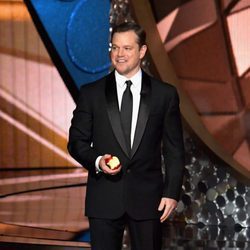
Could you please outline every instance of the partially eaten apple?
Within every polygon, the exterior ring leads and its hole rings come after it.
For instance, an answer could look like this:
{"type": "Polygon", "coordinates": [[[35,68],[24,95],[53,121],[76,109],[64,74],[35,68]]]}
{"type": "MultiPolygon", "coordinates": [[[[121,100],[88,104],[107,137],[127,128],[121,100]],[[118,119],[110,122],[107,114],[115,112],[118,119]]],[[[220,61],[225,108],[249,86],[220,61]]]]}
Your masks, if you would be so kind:
{"type": "Polygon", "coordinates": [[[105,162],[108,167],[113,170],[114,170],[120,167],[121,164],[120,163],[119,159],[115,156],[110,156],[110,157],[105,159],[105,162]]]}

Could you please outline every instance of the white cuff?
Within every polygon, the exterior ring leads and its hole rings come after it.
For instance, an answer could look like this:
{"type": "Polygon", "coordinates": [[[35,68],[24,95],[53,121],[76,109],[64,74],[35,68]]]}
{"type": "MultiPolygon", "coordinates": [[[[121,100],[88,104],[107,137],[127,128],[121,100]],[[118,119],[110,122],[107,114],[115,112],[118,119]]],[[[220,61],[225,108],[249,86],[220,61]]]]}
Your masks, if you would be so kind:
{"type": "Polygon", "coordinates": [[[100,160],[102,157],[103,156],[98,156],[95,162],[95,167],[97,175],[99,172],[102,172],[102,170],[99,165],[100,160]]]}

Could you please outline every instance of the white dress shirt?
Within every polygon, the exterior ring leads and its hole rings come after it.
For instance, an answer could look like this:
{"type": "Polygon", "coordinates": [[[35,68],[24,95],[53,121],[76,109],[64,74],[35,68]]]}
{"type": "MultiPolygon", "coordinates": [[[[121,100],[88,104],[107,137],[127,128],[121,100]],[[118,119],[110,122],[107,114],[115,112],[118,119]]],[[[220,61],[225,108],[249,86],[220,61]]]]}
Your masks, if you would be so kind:
{"type": "MultiPolygon", "coordinates": [[[[119,109],[120,111],[121,107],[122,97],[127,85],[126,85],[125,81],[129,80],[133,83],[132,84],[130,88],[132,93],[133,99],[132,121],[131,128],[131,149],[133,145],[133,143],[138,116],[140,101],[140,95],[142,83],[142,72],[140,68],[139,71],[133,76],[129,79],[115,71],[115,76],[117,92],[118,101],[119,109]]],[[[99,167],[99,162],[102,156],[99,156],[96,160],[95,164],[97,172],[100,172],[101,170],[99,167]]]]}
{"type": "Polygon", "coordinates": [[[140,101],[141,83],[142,79],[142,75],[141,68],[133,77],[129,79],[120,74],[116,71],[115,70],[115,75],[117,91],[119,110],[121,109],[122,96],[127,86],[125,82],[129,80],[133,83],[132,84],[130,88],[132,93],[133,99],[132,121],[131,128],[131,148],[132,148],[135,132],[137,121],[138,114],[140,101]]]}

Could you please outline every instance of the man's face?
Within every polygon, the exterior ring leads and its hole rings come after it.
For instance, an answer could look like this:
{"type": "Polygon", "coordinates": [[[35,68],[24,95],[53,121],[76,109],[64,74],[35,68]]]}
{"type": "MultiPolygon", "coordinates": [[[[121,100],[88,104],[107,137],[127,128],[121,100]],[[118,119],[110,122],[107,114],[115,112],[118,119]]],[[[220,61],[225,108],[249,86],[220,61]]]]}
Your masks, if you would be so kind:
{"type": "Polygon", "coordinates": [[[126,76],[124,77],[130,78],[139,70],[140,66],[141,59],[143,58],[145,54],[147,49],[146,45],[144,45],[140,48],[139,49],[139,44],[137,42],[137,36],[135,32],[133,31],[128,31],[124,32],[118,32],[114,34],[112,39],[111,56],[111,60],[114,67],[120,74],[126,76]]]}

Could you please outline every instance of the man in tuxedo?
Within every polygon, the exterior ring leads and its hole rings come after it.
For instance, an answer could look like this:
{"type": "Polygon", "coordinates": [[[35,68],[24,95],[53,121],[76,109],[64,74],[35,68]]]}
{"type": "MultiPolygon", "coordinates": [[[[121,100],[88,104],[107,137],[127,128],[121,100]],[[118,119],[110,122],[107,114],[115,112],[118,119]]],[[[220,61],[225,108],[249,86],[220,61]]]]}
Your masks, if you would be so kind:
{"type": "Polygon", "coordinates": [[[146,74],[140,67],[140,63],[146,52],[147,48],[145,43],[146,35],[142,28],[135,23],[127,22],[114,27],[111,37],[111,60],[115,70],[103,78],[95,82],[81,87],[79,100],[73,114],[69,137],[68,150],[73,157],[88,170],[88,178],[85,207],[90,224],[91,245],[93,250],[116,250],[121,249],[124,229],[127,225],[130,233],[132,250],[161,250],[161,222],[165,221],[177,205],[181,189],[184,163],[184,151],[178,94],[174,86],[160,81],[146,74]],[[122,164],[116,169],[111,169],[106,163],[106,159],[116,155],[122,164]],[[164,155],[165,174],[163,179],[161,155],[164,155]]]}

